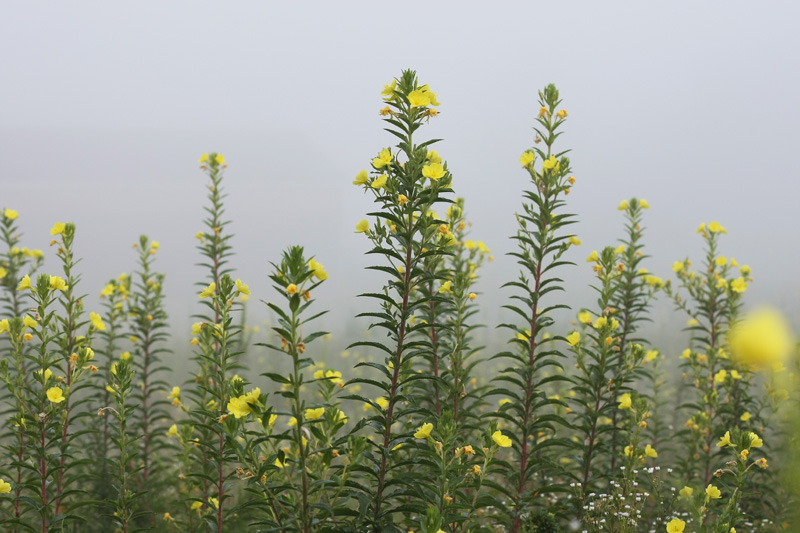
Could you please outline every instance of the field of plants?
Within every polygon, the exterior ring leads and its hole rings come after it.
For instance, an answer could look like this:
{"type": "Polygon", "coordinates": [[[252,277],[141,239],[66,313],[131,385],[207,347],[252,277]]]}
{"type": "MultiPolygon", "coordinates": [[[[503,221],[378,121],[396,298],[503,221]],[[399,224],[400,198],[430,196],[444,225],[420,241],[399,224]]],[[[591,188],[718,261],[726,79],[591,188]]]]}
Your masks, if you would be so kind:
{"type": "Polygon", "coordinates": [[[20,213],[6,197],[0,212],[0,371],[3,414],[0,467],[0,530],[12,532],[161,532],[480,533],[624,532],[713,533],[800,531],[799,348],[785,318],[769,308],[744,312],[748,288],[758,274],[727,248],[724,222],[708,220],[684,238],[703,241],[702,257],[676,257],[669,273],[647,271],[647,199],[629,198],[608,210],[621,231],[604,249],[587,251],[571,228],[579,216],[570,212],[569,192],[582,184],[561,138],[569,121],[569,107],[553,84],[540,90],[538,108],[527,110],[536,136],[530,147],[520,138],[519,171],[528,179],[515,210],[518,229],[513,236],[518,277],[487,284],[503,292],[509,323],[478,324],[482,296],[475,286],[486,263],[495,259],[486,244],[472,238],[467,202],[458,196],[450,166],[424,128],[438,117],[439,96],[412,71],[405,71],[375,95],[387,145],[364,147],[365,168],[352,172],[353,192],[375,200],[371,213],[353,213],[353,227],[383,285],[362,286],[360,319],[370,321],[369,335],[351,339],[348,350],[323,362],[319,349],[329,334],[316,326],[326,312],[314,300],[332,282],[321,258],[301,244],[274,253],[269,294],[255,294],[237,274],[237,246],[225,207],[226,159],[221,153],[203,153],[199,160],[208,193],[203,230],[196,235],[198,259],[207,274],[197,281],[197,316],[190,332],[173,330],[165,305],[166,275],[158,269],[159,242],[143,235],[134,246],[129,273],[85,280],[75,250],[82,228],[54,219],[49,243],[59,261],[45,264],[43,251],[26,247],[25,217],[47,217],[47,213],[20,213]],[[669,334],[684,348],[677,353],[662,351],[641,334],[656,297],[670,301],[686,326],[669,334]],[[561,281],[568,269],[591,269],[594,300],[562,320],[564,292],[580,290],[561,281]],[[248,306],[267,306],[272,330],[257,336],[244,313],[248,306]],[[492,352],[477,343],[479,327],[504,349],[492,352]],[[253,350],[269,350],[265,364],[254,363],[253,350]],[[101,289],[99,301],[84,295],[101,289]]]}

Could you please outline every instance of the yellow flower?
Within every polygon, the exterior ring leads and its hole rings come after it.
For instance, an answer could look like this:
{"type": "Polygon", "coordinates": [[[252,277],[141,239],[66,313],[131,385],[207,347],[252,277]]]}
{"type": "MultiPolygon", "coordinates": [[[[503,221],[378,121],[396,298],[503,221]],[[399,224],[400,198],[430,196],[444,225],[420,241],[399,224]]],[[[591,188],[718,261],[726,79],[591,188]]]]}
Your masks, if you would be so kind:
{"type": "Polygon", "coordinates": [[[362,185],[366,183],[368,179],[368,174],[366,170],[361,170],[356,176],[354,181],[352,183],[355,185],[362,185]]]}
{"type": "Polygon", "coordinates": [[[198,162],[202,164],[207,162],[209,158],[209,154],[207,153],[203,153],[199,159],[198,162]]]}
{"type": "Polygon", "coordinates": [[[705,491],[709,499],[719,499],[721,496],[721,492],[718,488],[713,485],[709,484],[706,489],[705,491]]]}
{"type": "Polygon", "coordinates": [[[557,160],[555,156],[551,156],[551,157],[543,161],[543,169],[548,170],[556,169],[557,171],[560,167],[560,164],[558,160],[557,160]]]}
{"type": "Polygon", "coordinates": [[[7,319],[3,319],[1,320],[0,321],[0,334],[4,333],[9,331],[9,320],[7,319]]]}
{"type": "Polygon", "coordinates": [[[423,166],[422,173],[423,176],[432,180],[435,181],[445,176],[445,172],[443,166],[439,163],[431,163],[431,164],[423,166]]]}
{"type": "Polygon", "coordinates": [[[574,346],[579,342],[580,338],[580,333],[577,331],[573,331],[573,332],[568,335],[567,335],[566,339],[568,343],[570,346],[574,346]]]}
{"type": "Polygon", "coordinates": [[[431,98],[429,92],[425,92],[421,90],[415,90],[408,94],[408,98],[409,102],[412,107],[423,107],[427,106],[431,104],[431,98]]]}
{"type": "Polygon", "coordinates": [[[639,202],[640,206],[644,209],[648,209],[651,207],[646,199],[640,199],[639,202]]]}
{"type": "Polygon", "coordinates": [[[723,447],[730,446],[731,442],[730,437],[731,439],[730,432],[726,431],[725,435],[722,437],[717,445],[719,447],[723,447]]]}
{"type": "Polygon", "coordinates": [[[727,371],[724,369],[719,370],[714,377],[714,383],[716,384],[720,384],[724,383],[727,377],[727,371]]]}
{"type": "Polygon", "coordinates": [[[46,394],[49,401],[53,403],[60,403],[66,399],[63,394],[63,390],[58,387],[52,387],[47,390],[46,394]]]}
{"type": "Polygon", "coordinates": [[[789,354],[792,348],[793,340],[788,326],[784,318],[777,312],[766,308],[752,313],[733,326],[730,335],[730,346],[734,359],[745,364],[765,368],[777,362],[782,362],[789,354]]]}
{"type": "Polygon", "coordinates": [[[382,175],[375,179],[370,185],[373,189],[378,189],[385,188],[386,183],[388,179],[388,177],[386,174],[382,174],[382,175]]]}
{"type": "Polygon", "coordinates": [[[383,168],[391,163],[393,159],[391,152],[388,148],[383,148],[376,159],[375,157],[372,161],[373,166],[377,169],[383,168]]]}
{"type": "Polygon", "coordinates": [[[369,222],[365,219],[364,219],[357,223],[356,228],[356,233],[363,233],[368,232],[369,228],[369,222]]]}
{"type": "Polygon", "coordinates": [[[106,325],[104,324],[100,315],[96,313],[90,311],[90,318],[91,322],[95,329],[99,331],[106,331],[106,325]]]}
{"type": "Polygon", "coordinates": [[[656,450],[649,444],[647,444],[645,449],[645,453],[647,457],[656,458],[658,457],[658,454],[656,450]]]}
{"type": "Polygon", "coordinates": [[[740,278],[735,279],[730,283],[730,287],[734,292],[739,293],[744,293],[747,289],[747,281],[742,277],[738,277],[740,278]]]}
{"type": "Polygon", "coordinates": [[[531,150],[527,150],[521,155],[519,161],[522,166],[526,168],[530,166],[530,165],[535,159],[535,152],[531,150]]]}
{"type": "Polygon", "coordinates": [[[748,412],[746,412],[740,416],[740,420],[746,422],[750,420],[751,416],[752,415],[748,412]]]}
{"type": "Polygon", "coordinates": [[[107,297],[111,296],[114,292],[115,288],[114,284],[110,283],[108,283],[101,292],[101,297],[107,297]]]}
{"type": "Polygon", "coordinates": [[[438,290],[439,294],[450,293],[451,291],[451,281],[445,281],[438,290]]]}
{"type": "Polygon", "coordinates": [[[587,311],[581,311],[580,313],[579,311],[577,318],[578,318],[578,322],[586,324],[590,324],[593,322],[593,318],[591,313],[587,311]]]}
{"type": "Polygon", "coordinates": [[[18,218],[18,213],[16,210],[10,209],[5,209],[4,212],[4,216],[9,220],[14,220],[18,218]]]}
{"type": "Polygon", "coordinates": [[[179,398],[180,394],[180,387],[176,386],[175,385],[172,389],[171,393],[167,396],[167,399],[175,399],[179,398]]]}
{"type": "Polygon", "coordinates": [[[751,439],[750,447],[753,448],[762,447],[763,445],[763,440],[755,433],[750,431],[749,435],[751,439]]]}
{"type": "Polygon", "coordinates": [[[630,394],[628,393],[624,393],[620,398],[620,402],[618,408],[621,409],[632,409],[632,399],[630,394]]]}
{"type": "Polygon", "coordinates": [[[563,120],[568,114],[566,110],[562,109],[563,110],[559,110],[556,115],[557,115],[558,118],[563,120]]]}
{"type": "Polygon", "coordinates": [[[672,268],[675,273],[679,273],[679,272],[683,271],[684,267],[685,267],[684,263],[680,261],[677,261],[673,263],[672,268]]]}
{"type": "Polygon", "coordinates": [[[376,399],[375,402],[379,405],[381,409],[386,410],[388,407],[389,403],[387,399],[381,397],[376,399]]]}
{"type": "Polygon", "coordinates": [[[724,256],[720,256],[716,258],[715,263],[716,266],[723,266],[727,265],[728,261],[728,259],[724,256]]]}
{"type": "Polygon", "coordinates": [[[44,375],[44,381],[45,383],[49,380],[53,373],[50,369],[47,369],[44,373],[41,369],[35,372],[35,373],[40,376],[44,375]]]}
{"type": "Polygon", "coordinates": [[[651,275],[645,276],[645,280],[648,285],[656,287],[660,287],[664,285],[664,284],[663,280],[659,277],[651,275]]]}
{"type": "Polygon", "coordinates": [[[672,520],[667,524],[666,529],[667,533],[683,533],[685,528],[685,522],[677,518],[672,520]]]}
{"type": "Polygon", "coordinates": [[[693,488],[686,486],[679,491],[680,496],[686,499],[690,498],[693,494],[693,488]]]}
{"type": "Polygon", "coordinates": [[[595,329],[599,329],[606,326],[608,321],[606,317],[604,316],[596,319],[593,326],[595,329]]]}
{"type": "Polygon", "coordinates": [[[497,445],[501,447],[511,447],[512,443],[511,439],[507,436],[503,435],[501,431],[500,430],[493,432],[492,439],[497,445]]]}
{"type": "Polygon", "coordinates": [[[386,100],[390,100],[394,98],[394,91],[396,87],[396,80],[392,80],[390,84],[385,85],[381,93],[382,97],[386,100]]]}
{"type": "Polygon", "coordinates": [[[244,284],[241,280],[237,278],[235,282],[236,287],[239,292],[246,295],[250,295],[252,293],[251,292],[248,285],[244,284]]]}
{"type": "Polygon", "coordinates": [[[430,91],[430,87],[426,84],[419,88],[419,89],[429,97],[432,106],[439,106],[440,104],[437,99],[436,97],[436,93],[430,91]]]}
{"type": "Polygon", "coordinates": [[[289,295],[294,295],[298,292],[298,288],[296,284],[292,283],[287,286],[286,291],[289,295]]]}
{"type": "Polygon", "coordinates": [[[215,156],[215,160],[217,164],[221,165],[225,163],[225,161],[226,161],[224,156],[220,154],[218,154],[215,156]]]}
{"type": "Polygon", "coordinates": [[[615,249],[615,254],[623,254],[625,250],[625,246],[624,244],[619,246],[615,249]]]}
{"type": "Polygon", "coordinates": [[[0,494],[9,493],[11,492],[11,487],[10,483],[6,482],[4,479],[0,478],[0,494]]]}
{"type": "Polygon", "coordinates": [[[172,424],[169,428],[166,434],[168,436],[178,436],[178,429],[176,424],[172,424]]]}
{"type": "Polygon", "coordinates": [[[216,284],[213,282],[205,288],[199,295],[201,299],[213,296],[215,292],[216,288],[216,284]]]}
{"type": "MultiPolygon", "coordinates": [[[[342,382],[342,373],[334,370],[327,370],[325,373],[325,378],[331,381],[332,383],[337,384],[342,382]]],[[[316,378],[316,372],[315,375],[316,378]]]]}
{"type": "Polygon", "coordinates": [[[23,320],[25,326],[35,329],[38,325],[37,321],[28,315],[26,315],[23,320]]]}
{"type": "Polygon", "coordinates": [[[596,250],[593,250],[590,254],[586,260],[587,263],[594,262],[596,262],[600,259],[596,250]]]}
{"type": "Polygon", "coordinates": [[[66,291],[69,287],[61,277],[57,276],[49,276],[49,284],[52,289],[57,290],[66,291]]]}
{"type": "Polygon", "coordinates": [[[426,439],[430,436],[433,426],[431,423],[426,423],[419,427],[417,431],[414,435],[415,438],[420,439],[426,439]]]}
{"type": "Polygon", "coordinates": [[[645,356],[645,361],[648,362],[655,360],[658,356],[659,354],[658,350],[648,350],[645,356]]]}
{"type": "Polygon", "coordinates": [[[321,418],[324,414],[325,408],[323,407],[313,409],[306,409],[304,414],[305,418],[309,420],[313,420],[321,418]]]}
{"type": "Polygon", "coordinates": [[[573,245],[577,246],[582,244],[582,241],[578,238],[574,236],[570,236],[569,239],[570,244],[573,245]]]}
{"type": "Polygon", "coordinates": [[[50,230],[50,234],[54,236],[62,234],[65,230],[65,224],[60,222],[54,224],[53,228],[50,230]]]}
{"type": "Polygon", "coordinates": [[[623,211],[628,209],[628,204],[627,200],[622,200],[624,201],[621,201],[617,208],[619,211],[623,211]]]}
{"type": "Polygon", "coordinates": [[[318,278],[320,280],[324,280],[328,279],[328,273],[324,269],[323,265],[315,260],[311,258],[308,263],[309,269],[314,273],[314,277],[318,278]]]}
{"type": "Polygon", "coordinates": [[[247,401],[245,396],[241,396],[239,397],[231,398],[227,405],[227,410],[234,415],[236,419],[248,416],[252,411],[252,409],[247,401]]]}
{"type": "Polygon", "coordinates": [[[727,230],[718,222],[710,222],[708,225],[708,230],[712,233],[727,233],[727,230]]]}

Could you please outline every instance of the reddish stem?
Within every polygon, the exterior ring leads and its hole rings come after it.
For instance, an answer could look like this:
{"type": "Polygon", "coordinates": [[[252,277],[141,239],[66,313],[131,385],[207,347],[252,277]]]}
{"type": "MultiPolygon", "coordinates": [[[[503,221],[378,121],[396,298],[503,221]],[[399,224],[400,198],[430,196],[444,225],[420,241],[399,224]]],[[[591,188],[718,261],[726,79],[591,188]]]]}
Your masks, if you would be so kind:
{"type": "Polygon", "coordinates": [[[384,434],[383,446],[384,450],[382,455],[378,479],[378,485],[376,494],[375,517],[377,519],[379,515],[382,499],[387,462],[385,453],[388,448],[391,435],[391,430],[397,385],[399,377],[399,371],[402,363],[401,359],[405,333],[406,319],[406,314],[408,305],[411,265],[411,244],[409,243],[406,250],[405,273],[403,301],[401,311],[401,320],[398,337],[398,342],[391,387],[388,400],[387,419],[384,434]]]}
{"type": "MultiPolygon", "coordinates": [[[[525,411],[523,422],[523,429],[521,451],[520,479],[517,494],[515,509],[515,517],[512,532],[517,533],[520,528],[520,511],[522,496],[525,486],[528,457],[528,440],[527,429],[531,414],[531,400],[533,380],[533,367],[536,344],[535,340],[538,322],[538,301],[541,278],[541,258],[537,265],[534,293],[536,297],[532,310],[531,321],[530,345],[526,388],[525,411]]],[[[546,231],[546,224],[543,230],[543,235],[546,231]]]]}

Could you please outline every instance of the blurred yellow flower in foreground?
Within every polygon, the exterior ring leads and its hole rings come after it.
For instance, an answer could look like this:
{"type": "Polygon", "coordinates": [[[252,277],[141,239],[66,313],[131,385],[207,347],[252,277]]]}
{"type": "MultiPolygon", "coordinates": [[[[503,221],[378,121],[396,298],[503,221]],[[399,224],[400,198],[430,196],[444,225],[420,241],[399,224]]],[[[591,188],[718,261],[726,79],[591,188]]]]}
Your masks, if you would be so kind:
{"type": "Polygon", "coordinates": [[[781,314],[771,309],[761,309],[751,313],[733,327],[730,334],[730,343],[732,355],[736,361],[762,368],[768,367],[775,363],[784,361],[791,351],[793,340],[788,324],[781,314]]]}

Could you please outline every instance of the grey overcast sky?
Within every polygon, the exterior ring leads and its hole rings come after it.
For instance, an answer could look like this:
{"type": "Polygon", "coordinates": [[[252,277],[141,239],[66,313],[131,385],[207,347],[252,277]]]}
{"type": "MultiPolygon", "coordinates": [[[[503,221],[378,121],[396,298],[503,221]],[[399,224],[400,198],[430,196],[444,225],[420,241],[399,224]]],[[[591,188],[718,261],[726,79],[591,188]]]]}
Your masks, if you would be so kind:
{"type": "MultiPolygon", "coordinates": [[[[441,114],[419,135],[444,139],[438,149],[453,170],[455,191],[465,198],[475,237],[484,240],[496,255],[480,283],[486,323],[495,325],[508,292],[498,288],[517,272],[509,252],[525,176],[518,164],[519,153],[532,145],[537,90],[552,81],[560,90],[570,117],[560,146],[571,148],[577,184],[568,200],[581,219],[574,231],[585,243],[572,254],[577,266],[564,272],[571,306],[591,305],[591,272],[584,260],[590,251],[612,243],[621,235],[622,219],[615,208],[622,198],[645,197],[652,206],[646,218],[650,270],[668,277],[671,263],[688,255],[701,261],[697,224],[718,219],[728,230],[721,252],[753,267],[756,280],[746,295],[751,304],[771,303],[795,315],[800,309],[800,226],[797,222],[800,169],[798,157],[800,5],[794,2],[594,2],[334,2],[73,1],[67,2],[4,2],[0,28],[0,206],[18,208],[25,246],[46,248],[55,221],[76,221],[84,287],[93,302],[106,280],[132,268],[136,257],[129,247],[143,232],[162,244],[156,267],[166,272],[170,309],[182,328],[197,309],[194,281],[202,278],[193,236],[201,227],[206,181],[196,162],[201,152],[218,151],[227,157],[227,211],[234,223],[237,275],[249,283],[257,299],[272,299],[267,266],[288,245],[300,242],[324,264],[332,276],[318,295],[323,306],[337,310],[325,326],[340,332],[359,305],[353,295],[380,287],[382,277],[363,270],[367,241],[352,228],[373,205],[350,181],[393,138],[382,130],[380,89],[405,68],[413,68],[438,94],[441,114]]],[[[663,301],[656,318],[682,323],[663,301]]]]}

